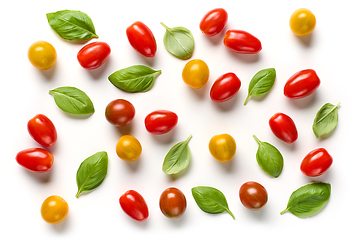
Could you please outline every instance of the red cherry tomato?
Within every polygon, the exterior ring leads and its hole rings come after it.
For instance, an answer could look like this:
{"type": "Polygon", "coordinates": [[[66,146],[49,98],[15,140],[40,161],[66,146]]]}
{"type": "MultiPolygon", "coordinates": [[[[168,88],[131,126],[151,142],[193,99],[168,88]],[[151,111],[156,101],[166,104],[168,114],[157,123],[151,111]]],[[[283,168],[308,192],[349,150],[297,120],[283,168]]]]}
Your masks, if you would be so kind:
{"type": "Polygon", "coordinates": [[[251,210],[259,210],[264,207],[267,202],[268,198],[267,192],[265,188],[260,184],[256,182],[252,181],[251,181],[244,183],[241,187],[239,191],[240,200],[245,207],[251,210]]]}
{"type": "Polygon", "coordinates": [[[77,54],[77,58],[80,64],[83,68],[91,70],[99,67],[104,63],[111,52],[110,46],[107,43],[103,42],[94,42],[84,46],[77,54]]]}
{"type": "Polygon", "coordinates": [[[224,45],[231,50],[238,53],[245,54],[252,54],[257,53],[262,50],[261,42],[256,37],[249,33],[241,30],[228,30],[225,35],[224,40],[224,45]]]}
{"type": "Polygon", "coordinates": [[[235,74],[230,72],[222,75],[215,80],[217,81],[214,82],[210,91],[210,96],[213,101],[218,102],[224,102],[230,100],[239,90],[241,85],[241,81],[240,80],[235,74]]]}
{"type": "Polygon", "coordinates": [[[288,143],[292,143],[297,140],[298,136],[298,133],[294,122],[290,117],[285,114],[281,113],[276,113],[270,118],[269,123],[270,127],[272,131],[276,136],[277,137],[283,141],[288,143]]]}
{"type": "Polygon", "coordinates": [[[41,172],[45,172],[50,170],[52,166],[54,160],[52,154],[45,150],[41,148],[29,148],[31,149],[26,149],[19,152],[16,156],[16,160],[18,164],[27,169],[31,171],[40,173],[41,172]]]}
{"type": "Polygon", "coordinates": [[[207,36],[210,37],[214,36],[220,33],[224,28],[226,24],[228,19],[228,15],[226,11],[222,8],[217,8],[212,10],[205,14],[205,15],[202,19],[199,26],[201,31],[207,36]]]}
{"type": "Polygon", "coordinates": [[[178,116],[173,112],[166,110],[157,110],[147,115],[145,119],[145,126],[148,132],[152,133],[157,135],[164,134],[172,130],[176,125],[178,121],[178,116]]]}
{"type": "Polygon", "coordinates": [[[123,99],[118,99],[109,103],[106,108],[105,112],[105,116],[108,122],[118,127],[126,126],[128,124],[133,120],[135,113],[135,109],[133,105],[128,101],[123,99]]]}
{"type": "Polygon", "coordinates": [[[302,70],[294,74],[294,75],[289,78],[284,87],[284,95],[289,98],[294,99],[304,98],[305,97],[311,94],[318,88],[320,84],[320,80],[315,71],[311,69],[305,69],[307,70],[302,70]]]}
{"type": "Polygon", "coordinates": [[[56,142],[57,138],[57,134],[55,126],[49,118],[42,114],[39,114],[34,117],[28,121],[27,128],[29,133],[35,141],[36,141],[40,144],[46,147],[50,147],[51,146],[56,142]]]}
{"type": "Polygon", "coordinates": [[[164,190],[160,197],[159,204],[161,210],[164,215],[169,218],[178,218],[182,216],[186,209],[187,203],[186,204],[186,199],[183,193],[178,189],[174,187],[172,187],[164,190]]]}
{"type": "Polygon", "coordinates": [[[329,169],[332,164],[333,160],[332,156],[328,153],[326,149],[322,148],[318,148],[308,153],[304,158],[301,163],[300,170],[301,168],[302,173],[306,175],[306,176],[313,177],[319,176],[323,174],[329,169]]]}
{"type": "Polygon", "coordinates": [[[143,197],[137,192],[133,190],[129,190],[123,194],[119,199],[119,201],[120,205],[124,212],[132,218],[137,221],[143,221],[147,219],[149,215],[148,208],[146,203],[143,197]]]}
{"type": "Polygon", "coordinates": [[[152,32],[145,24],[139,21],[137,21],[127,28],[126,33],[129,41],[133,48],[142,55],[146,57],[154,57],[157,49],[156,41],[152,32]]]}

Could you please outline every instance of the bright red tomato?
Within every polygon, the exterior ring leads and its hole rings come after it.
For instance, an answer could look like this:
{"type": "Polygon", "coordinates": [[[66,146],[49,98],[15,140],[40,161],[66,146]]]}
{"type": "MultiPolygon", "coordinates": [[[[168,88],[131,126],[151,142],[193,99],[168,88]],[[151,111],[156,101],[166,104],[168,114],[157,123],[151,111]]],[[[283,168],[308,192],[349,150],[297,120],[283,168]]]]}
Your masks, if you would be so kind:
{"type": "Polygon", "coordinates": [[[18,164],[27,169],[31,171],[40,173],[41,172],[45,172],[50,170],[53,164],[54,159],[53,158],[52,154],[45,150],[41,148],[29,148],[31,149],[26,149],[19,152],[16,156],[16,160],[18,164]]]}
{"type": "Polygon", "coordinates": [[[142,55],[146,57],[154,57],[156,53],[157,48],[156,41],[152,32],[145,24],[139,21],[137,21],[127,28],[126,33],[129,41],[133,48],[142,55]]]}
{"type": "Polygon", "coordinates": [[[80,64],[83,68],[91,70],[100,67],[106,60],[110,54],[111,52],[110,46],[107,43],[103,42],[94,42],[84,46],[77,54],[77,58],[80,64]]]}
{"type": "Polygon", "coordinates": [[[301,168],[302,173],[306,175],[306,176],[313,177],[319,176],[323,174],[329,169],[332,164],[333,160],[332,156],[328,153],[326,149],[322,148],[318,148],[308,153],[304,158],[301,163],[300,170],[301,168]]]}
{"type": "Polygon", "coordinates": [[[268,198],[268,195],[266,190],[262,185],[258,183],[253,181],[250,181],[243,184],[240,189],[239,192],[240,199],[243,205],[247,208],[251,210],[259,210],[264,207],[267,202],[268,198]]]}
{"type": "Polygon", "coordinates": [[[40,144],[46,147],[50,147],[51,146],[56,142],[57,138],[57,134],[55,126],[49,118],[42,114],[39,114],[34,117],[28,121],[27,128],[29,133],[35,141],[36,141],[40,144]]]}
{"type": "Polygon", "coordinates": [[[305,97],[311,94],[318,88],[320,84],[320,80],[315,71],[311,69],[305,69],[307,70],[302,70],[294,74],[294,75],[289,78],[284,87],[284,95],[289,98],[294,99],[304,98],[305,97]]]}
{"type": "Polygon", "coordinates": [[[177,218],[181,217],[184,213],[187,205],[185,196],[184,195],[180,190],[174,187],[172,187],[164,190],[160,197],[159,204],[161,210],[164,215],[169,218],[177,218]]]}
{"type": "Polygon", "coordinates": [[[119,199],[119,202],[121,207],[125,213],[135,220],[139,221],[143,221],[147,219],[149,215],[148,208],[146,203],[143,197],[137,192],[133,190],[129,190],[123,194],[119,199]]]}
{"type": "Polygon", "coordinates": [[[275,135],[277,137],[283,141],[288,143],[292,143],[296,141],[298,137],[298,133],[294,122],[290,117],[285,114],[281,113],[276,113],[270,118],[269,123],[270,127],[272,131],[275,135]]]}
{"type": "Polygon", "coordinates": [[[148,132],[152,133],[157,135],[164,134],[172,130],[176,125],[178,121],[178,116],[173,112],[166,110],[157,110],[147,115],[145,119],[145,126],[148,132]]]}
{"type": "Polygon", "coordinates": [[[224,40],[224,45],[231,50],[238,53],[245,54],[251,54],[258,53],[262,48],[261,42],[256,37],[249,33],[241,30],[228,30],[225,35],[224,40]]]}
{"type": "Polygon", "coordinates": [[[109,103],[106,108],[105,112],[105,116],[108,122],[118,127],[126,126],[128,124],[132,121],[135,115],[135,109],[133,105],[128,101],[123,99],[118,99],[109,103]]]}
{"type": "Polygon", "coordinates": [[[241,81],[240,80],[234,73],[230,72],[225,74],[224,74],[217,78],[215,82],[214,82],[210,91],[210,96],[213,101],[218,102],[224,102],[229,100],[235,96],[235,95],[239,90],[241,85],[241,81]]]}
{"type": "Polygon", "coordinates": [[[201,31],[207,36],[210,37],[214,36],[220,33],[224,28],[226,24],[228,19],[228,15],[226,11],[222,8],[217,8],[212,10],[205,14],[205,15],[202,19],[199,26],[201,31]]]}

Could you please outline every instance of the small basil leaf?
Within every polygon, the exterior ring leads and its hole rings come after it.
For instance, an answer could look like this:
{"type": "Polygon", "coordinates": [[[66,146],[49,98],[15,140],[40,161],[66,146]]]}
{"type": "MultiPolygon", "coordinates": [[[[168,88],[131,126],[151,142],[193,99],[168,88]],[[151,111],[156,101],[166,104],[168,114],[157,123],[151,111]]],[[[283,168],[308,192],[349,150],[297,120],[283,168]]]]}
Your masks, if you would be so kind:
{"type": "Polygon", "coordinates": [[[264,69],[255,74],[251,81],[250,82],[248,90],[248,94],[245,100],[244,105],[246,105],[248,101],[250,96],[260,96],[268,92],[272,87],[275,81],[276,75],[276,70],[273,68],[267,68],[269,69],[264,69]]]}
{"type": "Polygon", "coordinates": [[[340,104],[335,105],[328,103],[327,103],[317,112],[313,125],[313,131],[316,137],[318,138],[329,133],[333,130],[334,130],[337,125],[338,121],[338,107],[340,104]]]}
{"type": "Polygon", "coordinates": [[[60,87],[49,91],[49,94],[53,95],[55,102],[60,109],[65,112],[73,114],[89,114],[94,113],[95,110],[92,102],[88,96],[82,91],[81,90],[74,87],[60,87]]]}
{"type": "Polygon", "coordinates": [[[164,45],[168,52],[175,56],[176,57],[185,60],[185,59],[189,59],[192,55],[194,50],[195,42],[194,44],[194,39],[192,33],[187,29],[183,27],[178,27],[170,28],[165,25],[166,24],[161,23],[162,26],[165,27],[166,31],[163,40],[164,45]]]}
{"type": "Polygon", "coordinates": [[[226,198],[222,192],[217,189],[212,187],[203,186],[200,186],[192,188],[192,194],[197,204],[201,210],[207,213],[213,214],[224,213],[222,212],[227,212],[235,219],[233,213],[229,210],[228,205],[226,198]]]}
{"type": "Polygon", "coordinates": [[[78,198],[81,193],[90,191],[94,189],[100,185],[103,181],[107,175],[108,161],[108,156],[106,152],[102,151],[103,152],[98,152],[84,160],[80,165],[76,175],[76,180],[78,188],[78,193],[77,191],[76,197],[78,198]]]}
{"type": "Polygon", "coordinates": [[[152,87],[156,77],[161,74],[161,70],[156,71],[146,66],[142,65],[135,65],[117,71],[111,74],[108,78],[111,83],[116,87],[124,91],[132,93],[144,92],[149,90],[152,87]]]}
{"type": "Polygon", "coordinates": [[[331,185],[328,183],[315,182],[317,183],[312,183],[302,186],[292,193],[289,199],[286,209],[281,212],[280,215],[288,211],[298,217],[307,217],[312,215],[319,211],[322,207],[323,208],[328,201],[330,197],[331,191],[331,185]]]}
{"type": "Polygon", "coordinates": [[[283,158],[281,154],[277,148],[270,144],[266,142],[261,142],[254,134],[253,136],[258,143],[259,145],[256,155],[256,157],[258,164],[265,172],[271,176],[276,178],[281,174],[283,167],[283,158]]]}

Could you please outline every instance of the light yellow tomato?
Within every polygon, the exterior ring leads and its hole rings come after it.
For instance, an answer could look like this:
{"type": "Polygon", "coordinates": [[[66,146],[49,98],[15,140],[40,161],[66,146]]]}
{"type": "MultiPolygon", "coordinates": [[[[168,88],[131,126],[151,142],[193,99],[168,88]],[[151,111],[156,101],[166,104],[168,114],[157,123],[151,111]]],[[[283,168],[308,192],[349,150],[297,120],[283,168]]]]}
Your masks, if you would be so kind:
{"type": "Polygon", "coordinates": [[[316,19],[313,13],[309,10],[304,8],[301,8],[297,10],[291,15],[290,22],[290,27],[293,33],[298,36],[305,36],[311,34],[315,28],[316,24],[316,19]]]}
{"type": "Polygon", "coordinates": [[[46,70],[51,68],[55,65],[57,56],[55,48],[49,43],[45,41],[37,41],[30,46],[28,52],[28,58],[32,65],[38,69],[42,70],[46,70]]]}
{"type": "Polygon", "coordinates": [[[197,59],[196,59],[189,61],[184,67],[182,73],[182,78],[185,83],[193,88],[198,89],[204,86],[207,82],[209,78],[209,69],[207,65],[204,61],[197,59]]]}
{"type": "Polygon", "coordinates": [[[221,162],[227,162],[231,160],[234,156],[236,152],[236,143],[234,139],[231,135],[227,134],[219,134],[221,135],[216,135],[211,138],[209,142],[209,150],[213,157],[217,160],[221,162]]]}
{"type": "Polygon", "coordinates": [[[54,195],[45,199],[41,207],[41,215],[44,220],[48,223],[52,224],[56,224],[64,220],[68,214],[69,208],[67,203],[64,199],[59,196],[54,195]]]}
{"type": "Polygon", "coordinates": [[[139,141],[134,137],[130,135],[123,135],[119,140],[116,146],[116,152],[117,154],[122,160],[127,161],[133,161],[137,160],[140,156],[142,151],[142,147],[139,141]]]}

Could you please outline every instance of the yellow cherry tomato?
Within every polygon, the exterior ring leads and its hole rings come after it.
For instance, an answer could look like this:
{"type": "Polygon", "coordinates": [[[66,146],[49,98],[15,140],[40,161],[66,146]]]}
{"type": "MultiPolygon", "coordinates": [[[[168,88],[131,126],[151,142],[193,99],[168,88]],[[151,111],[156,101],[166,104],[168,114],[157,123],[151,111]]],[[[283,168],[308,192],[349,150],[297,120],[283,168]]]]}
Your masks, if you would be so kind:
{"type": "Polygon", "coordinates": [[[140,156],[142,151],[142,147],[139,141],[134,137],[130,135],[123,135],[119,140],[116,146],[116,152],[119,157],[120,158],[125,161],[133,161],[137,160],[140,156]]]}
{"type": "Polygon", "coordinates": [[[227,134],[219,134],[221,135],[216,135],[211,138],[209,142],[209,150],[213,157],[217,160],[221,162],[227,162],[231,160],[234,156],[236,152],[236,143],[234,139],[231,135],[227,134]]]}
{"type": "Polygon", "coordinates": [[[297,10],[291,15],[290,22],[290,27],[293,33],[298,36],[304,36],[308,35],[312,33],[315,27],[316,23],[316,19],[313,13],[309,10],[304,8],[301,8],[297,10]]]}
{"type": "Polygon", "coordinates": [[[49,69],[55,65],[57,56],[55,48],[49,43],[45,41],[37,41],[30,46],[28,52],[28,56],[29,60],[34,67],[41,70],[45,70],[49,69]]]}
{"type": "Polygon", "coordinates": [[[48,223],[52,224],[56,224],[64,220],[66,217],[68,213],[69,209],[67,202],[62,198],[58,196],[54,195],[45,199],[41,207],[41,215],[44,220],[48,223]]]}
{"type": "Polygon", "coordinates": [[[198,59],[194,59],[194,60],[189,61],[185,66],[183,70],[182,75],[183,80],[185,83],[193,88],[198,89],[204,86],[207,82],[209,78],[209,69],[207,65],[204,61],[198,59]]]}

